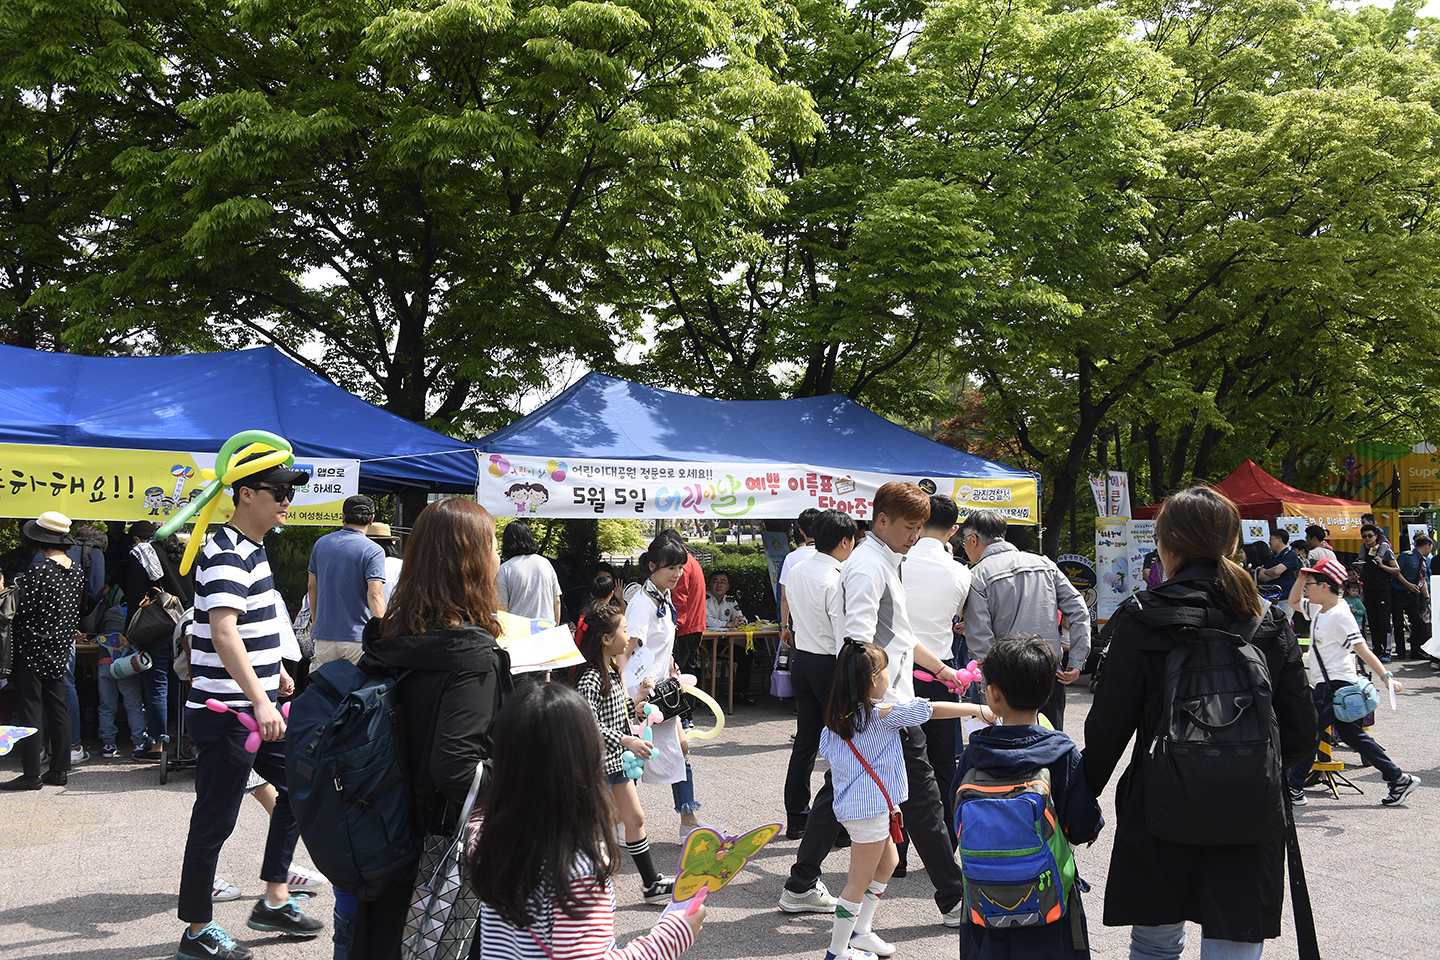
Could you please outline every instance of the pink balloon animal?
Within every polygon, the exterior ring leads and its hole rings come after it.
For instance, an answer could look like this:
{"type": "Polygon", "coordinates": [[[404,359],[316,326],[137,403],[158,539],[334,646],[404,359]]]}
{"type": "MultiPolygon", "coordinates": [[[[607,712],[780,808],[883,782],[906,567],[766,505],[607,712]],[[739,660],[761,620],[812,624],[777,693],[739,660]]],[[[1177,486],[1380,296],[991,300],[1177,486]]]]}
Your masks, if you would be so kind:
{"type": "MultiPolygon", "coordinates": [[[[246,740],[245,749],[252,754],[257,752],[262,741],[257,721],[249,714],[236,710],[213,698],[206,701],[205,706],[213,712],[222,713],[233,713],[237,718],[250,732],[246,740]]],[[[282,715],[288,719],[289,704],[288,702],[280,708],[282,715]]]]}
{"type": "Polygon", "coordinates": [[[964,667],[956,670],[956,679],[952,681],[942,681],[928,672],[920,669],[913,670],[913,675],[921,680],[933,682],[943,682],[952,692],[962,696],[972,682],[983,680],[983,675],[976,660],[972,660],[964,667]]]}

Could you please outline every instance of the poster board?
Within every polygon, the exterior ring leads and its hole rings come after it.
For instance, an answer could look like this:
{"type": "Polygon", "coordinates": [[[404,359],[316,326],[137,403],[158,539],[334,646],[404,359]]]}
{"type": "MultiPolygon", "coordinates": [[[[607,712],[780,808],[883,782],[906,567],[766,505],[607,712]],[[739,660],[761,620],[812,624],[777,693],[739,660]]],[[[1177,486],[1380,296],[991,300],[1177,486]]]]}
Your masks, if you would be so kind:
{"type": "MultiPolygon", "coordinates": [[[[34,517],[45,511],[58,511],[75,520],[151,521],[162,523],[201,493],[207,482],[201,472],[215,467],[216,453],[204,453],[0,443],[0,517],[34,517]]],[[[309,485],[298,487],[286,520],[289,525],[341,525],[343,500],[359,491],[359,460],[296,457],[295,468],[311,474],[309,485]]],[[[233,514],[233,502],[227,494],[219,498],[214,523],[227,522],[233,514]]]]}
{"type": "Polygon", "coordinates": [[[1097,585],[1096,622],[1102,624],[1108,621],[1122,603],[1131,595],[1127,519],[1096,517],[1096,565],[1097,585]]]}
{"type": "Polygon", "coordinates": [[[1126,535],[1128,543],[1128,565],[1130,573],[1130,596],[1147,589],[1145,558],[1156,550],[1154,533],[1156,520],[1144,520],[1128,519],[1127,522],[1126,535]]]}
{"type": "Polygon", "coordinates": [[[1242,519],[1241,543],[1263,543],[1269,541],[1270,529],[1268,521],[1261,519],[1242,519]]]}

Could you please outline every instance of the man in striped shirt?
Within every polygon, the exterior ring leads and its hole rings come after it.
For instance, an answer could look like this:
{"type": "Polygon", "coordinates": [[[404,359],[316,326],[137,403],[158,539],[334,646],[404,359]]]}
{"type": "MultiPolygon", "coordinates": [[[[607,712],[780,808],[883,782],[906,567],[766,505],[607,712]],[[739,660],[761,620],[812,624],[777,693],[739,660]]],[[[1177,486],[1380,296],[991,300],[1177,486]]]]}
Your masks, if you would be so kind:
{"type": "Polygon", "coordinates": [[[298,909],[286,883],[299,830],[287,800],[284,747],[285,722],[276,705],[278,697],[293,692],[293,683],[281,664],[281,618],[286,614],[274,585],[262,541],[267,530],[284,524],[295,485],[309,482],[307,474],[278,465],[243,478],[232,484],[235,513],[204,548],[195,567],[195,612],[191,656],[192,683],[186,707],[188,730],[197,747],[196,793],[182,870],[178,915],[188,925],[176,954],[185,960],[248,960],[253,955],[212,921],[212,884],[221,847],[233,830],[252,768],[277,789],[261,873],[267,889],[246,924],[253,929],[314,938],[324,926],[298,909]],[[234,717],[205,708],[210,698],[255,718],[263,742],[254,754],[244,749],[249,730],[234,717]]]}

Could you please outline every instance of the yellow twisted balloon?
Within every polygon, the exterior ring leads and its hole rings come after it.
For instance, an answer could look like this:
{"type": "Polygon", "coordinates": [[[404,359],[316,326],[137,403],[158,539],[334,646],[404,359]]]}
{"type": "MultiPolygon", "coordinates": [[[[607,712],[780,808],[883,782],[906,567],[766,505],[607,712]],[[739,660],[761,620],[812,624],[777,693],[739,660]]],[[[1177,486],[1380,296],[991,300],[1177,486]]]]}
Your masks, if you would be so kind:
{"type": "Polygon", "coordinates": [[[165,539],[195,517],[195,527],[180,564],[180,573],[187,576],[192,568],[210,522],[219,503],[218,497],[225,487],[246,476],[281,465],[290,466],[294,463],[293,449],[288,441],[267,431],[249,430],[236,434],[227,440],[217,455],[215,469],[203,471],[201,476],[210,479],[205,488],[184,507],[157,530],[156,539],[165,539]],[[262,451],[262,456],[244,463],[245,458],[262,451]]]}
{"type": "Polygon", "coordinates": [[[710,731],[703,731],[693,730],[687,731],[687,736],[693,739],[711,740],[724,730],[725,722],[725,715],[719,704],[705,692],[687,683],[682,682],[680,687],[710,708],[715,718],[715,725],[710,731]]]}

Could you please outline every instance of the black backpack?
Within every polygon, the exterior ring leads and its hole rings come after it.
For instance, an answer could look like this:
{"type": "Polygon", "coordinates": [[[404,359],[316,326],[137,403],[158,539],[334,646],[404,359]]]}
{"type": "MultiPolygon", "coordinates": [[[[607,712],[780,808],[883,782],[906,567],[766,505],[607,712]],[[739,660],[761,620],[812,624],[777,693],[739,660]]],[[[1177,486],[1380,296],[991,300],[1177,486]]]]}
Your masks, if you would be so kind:
{"type": "Polygon", "coordinates": [[[14,638],[13,623],[18,610],[18,585],[11,584],[0,591],[0,678],[6,678],[11,675],[13,668],[14,638]]]}
{"type": "Polygon", "coordinates": [[[1272,705],[1272,682],[1265,654],[1251,641],[1273,639],[1289,628],[1277,610],[1268,607],[1260,618],[1241,624],[1214,607],[1159,605],[1135,611],[1145,624],[1166,630],[1177,642],[1166,658],[1160,721],[1148,749],[1144,767],[1147,826],[1155,836],[1169,841],[1194,845],[1250,844],[1277,841],[1285,838],[1284,785],[1278,724],[1272,705]]]}

